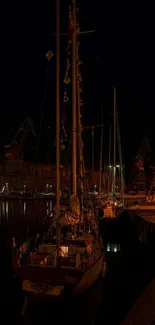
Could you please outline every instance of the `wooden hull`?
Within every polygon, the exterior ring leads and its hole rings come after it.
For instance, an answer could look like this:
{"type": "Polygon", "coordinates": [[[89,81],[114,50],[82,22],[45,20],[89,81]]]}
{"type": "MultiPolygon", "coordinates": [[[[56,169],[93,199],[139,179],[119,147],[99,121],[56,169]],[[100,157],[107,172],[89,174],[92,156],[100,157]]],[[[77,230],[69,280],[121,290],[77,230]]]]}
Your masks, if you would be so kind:
{"type": "MultiPolygon", "coordinates": [[[[98,278],[102,270],[103,264],[104,263],[103,258],[103,254],[99,259],[90,269],[85,272],[84,272],[83,276],[81,280],[77,285],[75,288],[75,293],[83,292],[87,290],[90,286],[94,284],[98,278]]],[[[103,272],[106,272],[104,269],[103,272]]]]}
{"type": "Polygon", "coordinates": [[[119,221],[119,217],[114,217],[116,218],[104,218],[100,219],[100,223],[99,221],[100,226],[111,225],[116,225],[119,221]]]}
{"type": "Polygon", "coordinates": [[[103,238],[103,242],[105,246],[110,242],[111,243],[119,243],[120,239],[119,240],[120,236],[122,219],[121,217],[117,217],[119,218],[107,219],[109,218],[104,218],[101,220],[100,221],[99,225],[100,233],[101,233],[103,238]]]}
{"type": "Polygon", "coordinates": [[[72,295],[84,292],[88,289],[95,283],[99,276],[102,270],[103,271],[102,275],[107,271],[103,268],[104,256],[101,254],[100,258],[96,262],[91,268],[86,271],[66,269],[46,268],[22,267],[21,270],[20,275],[22,282],[22,287],[26,294],[32,297],[40,296],[42,299],[46,296],[58,299],[64,297],[69,294],[68,293],[72,295]],[[50,285],[41,285],[37,287],[37,282],[44,283],[46,278],[46,283],[50,281],[50,285]]]}

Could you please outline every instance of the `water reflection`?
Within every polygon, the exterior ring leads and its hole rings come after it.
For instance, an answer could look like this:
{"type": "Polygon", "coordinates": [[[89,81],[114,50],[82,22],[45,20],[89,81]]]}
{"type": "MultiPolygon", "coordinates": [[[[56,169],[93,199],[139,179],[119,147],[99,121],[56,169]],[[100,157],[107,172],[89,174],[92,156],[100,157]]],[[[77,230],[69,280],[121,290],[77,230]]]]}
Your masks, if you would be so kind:
{"type": "Polygon", "coordinates": [[[5,223],[11,223],[17,219],[20,219],[21,223],[23,221],[27,221],[38,222],[44,219],[45,215],[49,214],[52,210],[53,208],[53,204],[52,200],[42,199],[38,199],[32,200],[34,199],[28,200],[17,199],[14,199],[10,200],[0,200],[0,224],[5,223]]]}
{"type": "Polygon", "coordinates": [[[5,203],[5,206],[6,218],[8,222],[8,218],[9,208],[9,204],[7,200],[5,203]]]}
{"type": "Polygon", "coordinates": [[[114,244],[108,243],[106,248],[107,252],[115,252],[115,253],[120,251],[120,244],[114,244]]]}
{"type": "Polygon", "coordinates": [[[26,208],[26,202],[24,200],[24,205],[23,209],[24,211],[24,216],[25,218],[26,208]]]}
{"type": "Polygon", "coordinates": [[[46,212],[47,216],[52,210],[52,200],[50,200],[46,202],[46,208],[47,208],[46,212]]]}
{"type": "Polygon", "coordinates": [[[2,219],[5,218],[8,223],[9,209],[9,202],[7,201],[1,201],[0,204],[0,224],[2,223],[2,219]]]}

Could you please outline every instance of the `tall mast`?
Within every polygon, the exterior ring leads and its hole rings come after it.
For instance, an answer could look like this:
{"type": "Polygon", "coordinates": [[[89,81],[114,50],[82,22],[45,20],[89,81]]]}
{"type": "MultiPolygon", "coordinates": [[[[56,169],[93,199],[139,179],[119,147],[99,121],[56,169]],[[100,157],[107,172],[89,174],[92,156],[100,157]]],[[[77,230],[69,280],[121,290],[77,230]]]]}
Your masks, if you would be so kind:
{"type": "Polygon", "coordinates": [[[94,164],[94,126],[92,126],[92,176],[93,190],[94,192],[94,185],[95,187],[94,181],[95,183],[94,176],[95,169],[94,164]]]}
{"type": "Polygon", "coordinates": [[[78,45],[77,47],[77,109],[78,127],[78,136],[79,154],[79,160],[80,178],[80,186],[81,194],[80,192],[81,202],[82,209],[83,207],[84,191],[83,176],[84,161],[83,158],[83,148],[82,135],[82,131],[81,114],[81,105],[80,88],[81,74],[79,70],[79,62],[78,45]]]}
{"type": "Polygon", "coordinates": [[[111,162],[111,125],[109,128],[109,148],[108,163],[108,196],[111,191],[111,166],[110,168],[111,162]]]}
{"type": "Polygon", "coordinates": [[[59,208],[60,190],[60,16],[59,18],[60,13],[59,0],[56,0],[56,195],[57,205],[59,208]]]}
{"type": "MultiPolygon", "coordinates": [[[[103,150],[103,127],[104,126],[102,126],[101,132],[101,137],[100,152],[100,166],[99,181],[99,194],[101,194],[102,177],[102,164],[103,150]]],[[[102,114],[102,124],[103,125],[103,116],[103,111],[101,112],[102,114]]]]}
{"type": "Polygon", "coordinates": [[[120,172],[120,183],[121,189],[120,187],[121,198],[123,201],[124,203],[124,169],[122,155],[121,141],[120,132],[119,121],[118,116],[118,112],[116,117],[117,119],[117,132],[118,144],[119,156],[120,172]]]}
{"type": "Polygon", "coordinates": [[[113,169],[113,195],[115,196],[116,189],[115,187],[116,183],[115,185],[116,182],[115,181],[116,165],[116,88],[114,88],[114,154],[113,169]]]}
{"type": "Polygon", "coordinates": [[[73,0],[73,11],[72,15],[73,23],[73,31],[72,50],[72,137],[73,141],[72,146],[72,189],[74,194],[78,193],[77,192],[77,159],[76,155],[77,151],[77,124],[76,117],[77,119],[76,108],[76,92],[77,78],[76,63],[77,65],[76,58],[77,54],[76,43],[76,0],[73,0]]]}

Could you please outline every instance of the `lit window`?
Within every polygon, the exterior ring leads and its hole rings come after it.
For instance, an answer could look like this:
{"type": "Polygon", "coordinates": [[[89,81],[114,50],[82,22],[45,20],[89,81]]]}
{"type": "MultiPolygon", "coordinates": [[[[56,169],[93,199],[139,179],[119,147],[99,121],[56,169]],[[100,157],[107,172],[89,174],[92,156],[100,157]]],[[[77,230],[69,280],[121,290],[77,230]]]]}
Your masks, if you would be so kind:
{"type": "Polygon", "coordinates": [[[61,246],[61,249],[60,254],[62,257],[66,257],[68,254],[68,247],[64,246],[61,246]]]}

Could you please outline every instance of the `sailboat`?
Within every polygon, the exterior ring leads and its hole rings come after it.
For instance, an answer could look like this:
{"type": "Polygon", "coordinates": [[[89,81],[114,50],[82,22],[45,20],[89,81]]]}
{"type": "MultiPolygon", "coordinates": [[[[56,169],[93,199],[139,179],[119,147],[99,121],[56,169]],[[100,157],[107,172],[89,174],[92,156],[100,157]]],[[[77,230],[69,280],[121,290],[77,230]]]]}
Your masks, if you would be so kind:
{"type": "Polygon", "coordinates": [[[113,153],[113,164],[111,165],[110,157],[111,149],[111,129],[110,127],[109,144],[109,156],[108,177],[108,193],[107,197],[102,198],[101,196],[99,197],[98,202],[98,209],[99,213],[101,216],[101,220],[107,221],[111,221],[114,220],[120,216],[124,210],[124,201],[123,203],[124,195],[124,184],[123,169],[121,149],[120,136],[118,119],[116,103],[116,88],[114,88],[114,127],[113,138],[114,142],[113,147],[114,152],[113,153]],[[120,165],[116,164],[116,138],[118,138],[119,154],[120,165]],[[117,172],[119,175],[120,183],[119,185],[120,189],[120,193],[117,193],[117,181],[116,183],[117,172]]]}
{"type": "Polygon", "coordinates": [[[77,53],[76,44],[76,7],[75,0],[73,1],[72,10],[73,31],[72,50],[72,135],[73,139],[72,144],[72,149],[73,153],[72,160],[73,175],[72,180],[72,189],[73,193],[68,201],[68,205],[64,206],[60,205],[60,114],[59,89],[60,85],[59,74],[59,55],[60,51],[59,36],[59,1],[57,0],[57,41],[56,45],[57,51],[57,66],[56,83],[57,87],[56,97],[57,101],[56,110],[56,135],[57,179],[57,204],[55,210],[55,214],[47,228],[44,230],[43,234],[38,234],[34,243],[22,257],[19,270],[19,275],[22,281],[22,287],[27,297],[33,298],[38,294],[41,298],[45,296],[56,298],[60,298],[65,297],[66,293],[72,295],[83,292],[89,288],[97,279],[101,273],[104,277],[106,270],[106,262],[102,242],[94,216],[91,211],[84,210],[82,204],[81,205],[77,196],[77,168],[76,164],[77,160],[77,104],[76,100],[77,90],[77,76],[76,57],[77,53]]]}

